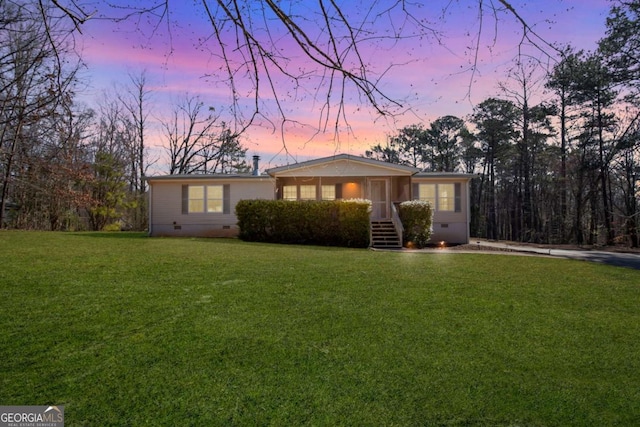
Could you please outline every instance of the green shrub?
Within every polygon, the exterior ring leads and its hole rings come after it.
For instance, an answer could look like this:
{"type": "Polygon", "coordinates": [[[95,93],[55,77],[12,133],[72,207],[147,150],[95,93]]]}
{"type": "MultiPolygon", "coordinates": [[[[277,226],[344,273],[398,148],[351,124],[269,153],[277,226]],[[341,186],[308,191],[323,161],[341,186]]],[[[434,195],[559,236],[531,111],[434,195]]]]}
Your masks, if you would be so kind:
{"type": "Polygon", "coordinates": [[[370,243],[370,232],[371,224],[370,220],[371,204],[370,200],[358,199],[350,199],[336,202],[338,207],[337,221],[339,225],[339,237],[342,243],[338,246],[357,247],[368,247],[370,243]]]}
{"type": "Polygon", "coordinates": [[[115,223],[106,224],[102,229],[102,231],[111,232],[120,232],[122,227],[120,222],[113,222],[115,223]]]}
{"type": "Polygon", "coordinates": [[[367,247],[369,243],[369,222],[370,202],[361,200],[313,201],[253,200],[242,200],[237,203],[235,210],[238,219],[239,235],[242,240],[281,243],[309,244],[330,246],[367,247]]]}
{"type": "Polygon", "coordinates": [[[426,246],[432,234],[432,227],[433,211],[430,204],[424,201],[414,200],[400,203],[398,212],[404,228],[403,239],[403,244],[405,246],[411,242],[416,246],[421,248],[426,246]]]}

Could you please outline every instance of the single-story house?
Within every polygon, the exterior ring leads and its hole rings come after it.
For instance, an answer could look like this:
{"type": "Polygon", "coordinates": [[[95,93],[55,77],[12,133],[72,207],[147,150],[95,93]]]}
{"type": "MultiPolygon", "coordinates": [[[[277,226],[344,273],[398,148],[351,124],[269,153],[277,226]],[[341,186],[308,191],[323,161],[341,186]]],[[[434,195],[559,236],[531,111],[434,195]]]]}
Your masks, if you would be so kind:
{"type": "Polygon", "coordinates": [[[195,236],[230,237],[239,234],[234,210],[237,202],[244,199],[324,200],[345,199],[369,199],[372,203],[372,246],[397,246],[399,237],[384,237],[386,227],[390,227],[399,232],[395,205],[400,202],[417,199],[429,201],[434,208],[432,242],[468,243],[470,214],[469,203],[469,183],[474,175],[458,173],[441,173],[423,172],[416,168],[345,154],[332,156],[269,169],[263,173],[259,172],[258,157],[254,156],[253,172],[248,174],[172,175],[148,177],[149,189],[149,235],[154,236],[195,236]]]}

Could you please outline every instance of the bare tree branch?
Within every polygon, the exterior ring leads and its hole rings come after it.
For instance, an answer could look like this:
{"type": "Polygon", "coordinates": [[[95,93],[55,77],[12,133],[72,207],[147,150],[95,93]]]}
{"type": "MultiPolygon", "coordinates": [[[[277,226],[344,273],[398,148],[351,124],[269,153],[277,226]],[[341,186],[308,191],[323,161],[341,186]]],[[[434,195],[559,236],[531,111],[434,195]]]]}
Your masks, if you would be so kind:
{"type": "MultiPolygon", "coordinates": [[[[393,49],[406,49],[405,42],[414,41],[418,47],[428,38],[444,46],[446,36],[432,24],[437,21],[444,23],[445,11],[453,7],[451,1],[445,2],[440,16],[433,12],[434,5],[406,0],[359,2],[354,11],[336,0],[319,0],[314,3],[295,1],[286,4],[273,0],[258,2],[250,0],[202,0],[193,4],[201,9],[211,26],[212,34],[204,34],[198,42],[220,60],[220,69],[203,75],[226,82],[230,89],[230,112],[235,119],[233,132],[242,133],[249,126],[257,124],[283,129],[289,126],[309,126],[294,119],[292,103],[305,96],[313,96],[317,102],[318,120],[314,134],[323,133],[332,127],[336,137],[349,125],[346,95],[354,88],[359,102],[367,106],[378,116],[392,118],[412,106],[407,100],[392,93],[385,87],[385,75],[403,64],[394,62],[393,49]],[[371,57],[382,51],[389,58],[380,65],[373,66],[371,57]],[[280,81],[286,78],[286,87],[280,81]]],[[[527,43],[552,57],[558,50],[544,40],[508,0],[476,0],[478,27],[472,51],[468,97],[478,72],[486,14],[490,12],[497,27],[500,14],[509,14],[522,26],[522,43],[527,43]]],[[[112,19],[116,22],[138,21],[134,24],[140,29],[142,16],[152,17],[150,39],[158,34],[161,24],[166,25],[169,42],[169,55],[173,53],[172,32],[176,23],[172,21],[171,5],[168,0],[157,0],[149,4],[133,5],[105,2],[116,15],[105,15],[98,19],[112,19]]],[[[88,14],[74,1],[51,0],[77,30],[95,14],[88,14]]]]}

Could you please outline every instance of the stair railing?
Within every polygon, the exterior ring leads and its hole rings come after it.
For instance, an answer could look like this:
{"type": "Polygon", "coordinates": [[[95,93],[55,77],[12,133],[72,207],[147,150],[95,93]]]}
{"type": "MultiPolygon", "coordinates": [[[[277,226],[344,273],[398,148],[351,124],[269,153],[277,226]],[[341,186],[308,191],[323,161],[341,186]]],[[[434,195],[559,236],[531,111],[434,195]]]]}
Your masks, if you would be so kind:
{"type": "Polygon", "coordinates": [[[404,244],[403,243],[403,234],[404,228],[400,219],[395,203],[391,203],[391,219],[395,229],[400,241],[400,245],[404,244]]]}

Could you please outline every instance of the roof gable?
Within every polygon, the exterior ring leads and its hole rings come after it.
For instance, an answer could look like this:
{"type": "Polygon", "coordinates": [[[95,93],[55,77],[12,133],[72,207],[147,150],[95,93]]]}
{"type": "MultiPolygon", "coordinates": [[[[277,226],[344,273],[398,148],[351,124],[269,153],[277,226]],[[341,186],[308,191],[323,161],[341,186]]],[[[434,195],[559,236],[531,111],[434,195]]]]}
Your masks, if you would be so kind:
{"type": "Polygon", "coordinates": [[[410,176],[418,172],[419,169],[407,166],[394,164],[377,160],[345,154],[340,154],[333,156],[327,157],[275,168],[267,170],[268,174],[273,177],[317,177],[340,176],[410,176]]]}

